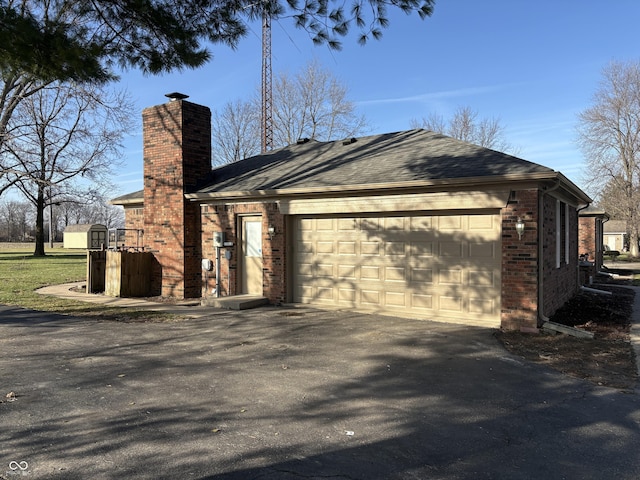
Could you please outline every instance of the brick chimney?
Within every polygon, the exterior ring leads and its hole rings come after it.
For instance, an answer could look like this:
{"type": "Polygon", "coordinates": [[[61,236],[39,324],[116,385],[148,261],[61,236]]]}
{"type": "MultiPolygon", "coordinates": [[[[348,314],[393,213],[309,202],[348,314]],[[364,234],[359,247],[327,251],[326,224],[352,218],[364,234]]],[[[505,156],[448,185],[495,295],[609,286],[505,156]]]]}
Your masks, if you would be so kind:
{"type": "Polygon", "coordinates": [[[209,108],[185,101],[186,95],[176,93],[167,95],[172,100],[167,103],[145,109],[143,113],[144,201],[144,245],[152,251],[156,259],[152,282],[153,295],[182,298],[195,298],[201,296],[201,222],[199,205],[185,199],[184,194],[194,189],[197,184],[211,173],[211,113],[209,108]]]}

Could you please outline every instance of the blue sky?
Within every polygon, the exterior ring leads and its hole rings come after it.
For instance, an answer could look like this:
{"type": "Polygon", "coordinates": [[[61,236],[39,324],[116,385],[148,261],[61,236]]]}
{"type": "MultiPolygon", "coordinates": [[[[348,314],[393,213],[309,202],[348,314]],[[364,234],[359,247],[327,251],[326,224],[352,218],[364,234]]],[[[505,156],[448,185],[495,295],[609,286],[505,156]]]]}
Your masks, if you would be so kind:
{"type": "MultiPolygon", "coordinates": [[[[580,186],[584,185],[584,159],[575,144],[575,131],[578,113],[590,106],[604,67],[611,61],[636,61],[640,59],[638,28],[640,5],[639,0],[617,0],[610,2],[591,0],[540,0],[536,2],[513,0],[436,0],[434,15],[424,20],[391,9],[389,13],[391,24],[380,41],[371,40],[365,47],[358,46],[355,31],[344,39],[341,52],[314,46],[306,33],[295,28],[289,19],[274,21],[272,28],[273,74],[284,71],[294,74],[313,58],[333,73],[349,89],[349,98],[369,121],[372,134],[410,129],[411,119],[419,119],[434,111],[447,119],[460,106],[469,106],[482,117],[498,118],[505,129],[506,141],[518,148],[519,157],[560,171],[580,186]]],[[[261,67],[261,30],[257,23],[234,51],[224,46],[211,46],[213,60],[203,68],[162,76],[145,76],[138,72],[123,73],[119,86],[127,89],[135,101],[137,110],[166,102],[165,93],[179,91],[190,96],[189,100],[217,110],[229,101],[251,98],[259,87],[261,67]]],[[[142,188],[142,142],[140,130],[126,139],[125,162],[116,179],[122,194],[142,188]]]]}

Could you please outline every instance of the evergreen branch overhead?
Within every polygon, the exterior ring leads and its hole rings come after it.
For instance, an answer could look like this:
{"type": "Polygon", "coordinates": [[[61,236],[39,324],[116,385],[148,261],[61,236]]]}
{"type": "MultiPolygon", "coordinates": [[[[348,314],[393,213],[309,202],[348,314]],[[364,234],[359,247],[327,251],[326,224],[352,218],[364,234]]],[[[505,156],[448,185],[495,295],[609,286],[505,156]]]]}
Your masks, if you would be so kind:
{"type": "Polygon", "coordinates": [[[356,38],[359,43],[365,43],[369,36],[378,39],[389,25],[387,10],[395,7],[408,14],[415,13],[422,19],[432,14],[435,0],[356,0],[348,7],[339,0],[259,0],[61,0],[53,2],[38,0],[0,0],[0,69],[20,71],[40,80],[107,81],[115,78],[114,67],[133,68],[152,74],[199,67],[212,59],[211,46],[221,44],[234,49],[248,30],[248,23],[268,14],[274,18],[291,18],[295,26],[308,32],[312,41],[338,50],[341,46],[340,39],[354,29],[358,30],[356,38]],[[345,6],[351,14],[345,16],[345,6]]]}

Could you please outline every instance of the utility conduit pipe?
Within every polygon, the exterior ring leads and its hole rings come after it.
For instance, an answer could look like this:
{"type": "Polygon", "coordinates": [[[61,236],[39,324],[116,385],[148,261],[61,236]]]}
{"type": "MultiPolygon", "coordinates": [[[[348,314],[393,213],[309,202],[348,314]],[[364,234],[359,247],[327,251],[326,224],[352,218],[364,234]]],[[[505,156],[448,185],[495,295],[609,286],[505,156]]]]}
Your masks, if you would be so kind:
{"type": "Polygon", "coordinates": [[[585,286],[581,286],[581,291],[583,291],[589,293],[593,293],[597,294],[608,295],[608,296],[612,295],[612,292],[608,291],[591,288],[585,286]]]}

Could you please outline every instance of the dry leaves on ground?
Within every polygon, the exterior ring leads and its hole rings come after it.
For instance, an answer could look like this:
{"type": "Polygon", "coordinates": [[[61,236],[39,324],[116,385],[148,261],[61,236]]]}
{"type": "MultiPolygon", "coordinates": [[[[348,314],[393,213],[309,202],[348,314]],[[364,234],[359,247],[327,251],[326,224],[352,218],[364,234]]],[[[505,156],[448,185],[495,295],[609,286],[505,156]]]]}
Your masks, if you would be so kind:
{"type": "Polygon", "coordinates": [[[561,334],[555,335],[542,333],[537,335],[517,332],[499,332],[497,335],[507,350],[530,361],[541,363],[571,376],[585,379],[595,384],[631,391],[639,380],[634,352],[629,336],[634,295],[634,291],[623,286],[610,282],[595,285],[597,289],[611,291],[612,296],[581,292],[555,313],[551,320],[558,323],[594,332],[594,339],[583,339],[561,334]]]}

